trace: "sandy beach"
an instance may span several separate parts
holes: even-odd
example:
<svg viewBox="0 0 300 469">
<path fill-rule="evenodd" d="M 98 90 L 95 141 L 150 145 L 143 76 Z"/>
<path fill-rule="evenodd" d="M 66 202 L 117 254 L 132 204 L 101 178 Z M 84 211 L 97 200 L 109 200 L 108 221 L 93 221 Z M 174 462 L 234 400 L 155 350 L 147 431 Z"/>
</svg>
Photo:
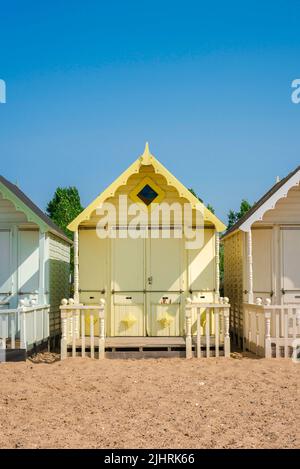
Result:
<svg viewBox="0 0 300 469">
<path fill-rule="evenodd" d="M 68 359 L 50 364 L 26 362 L 0 364 L 0 448 L 296 448 L 300 446 L 299 426 L 300 410 L 299 398 L 300 384 L 299 376 L 300 366 L 289 360 L 277 360 L 255 359 L 235 354 L 235 358 L 201 359 L 95 360 L 87 358 Z"/>
</svg>

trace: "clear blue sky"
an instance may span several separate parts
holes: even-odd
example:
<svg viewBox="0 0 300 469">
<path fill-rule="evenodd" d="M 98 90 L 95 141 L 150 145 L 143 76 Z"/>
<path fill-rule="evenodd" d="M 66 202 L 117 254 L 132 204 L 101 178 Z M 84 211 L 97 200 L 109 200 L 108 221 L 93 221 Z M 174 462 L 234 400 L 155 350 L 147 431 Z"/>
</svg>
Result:
<svg viewBox="0 0 300 469">
<path fill-rule="evenodd" d="M 254 202 L 274 182 L 277 175 L 283 176 L 300 163 L 300 104 L 296 105 L 291 102 L 291 81 L 300 77 L 300 2 L 287 0 L 242 2 L 234 1 L 121 1 L 30 1 L 0 0 L 0 77 L 7 83 L 7 104 L 0 104 L 0 173 L 20 186 L 43 210 L 58 185 L 76 185 L 85 206 L 143 151 L 145 140 L 149 141 L 152 153 L 186 185 L 194 188 L 205 201 L 211 203 L 224 222 L 229 208 L 237 209 L 242 198 Z"/>
</svg>

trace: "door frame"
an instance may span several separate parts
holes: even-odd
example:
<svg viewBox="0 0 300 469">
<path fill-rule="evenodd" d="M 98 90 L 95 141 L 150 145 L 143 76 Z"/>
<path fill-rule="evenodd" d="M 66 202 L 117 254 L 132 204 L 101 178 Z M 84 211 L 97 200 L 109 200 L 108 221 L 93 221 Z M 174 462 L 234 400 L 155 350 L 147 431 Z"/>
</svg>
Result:
<svg viewBox="0 0 300 469">
<path fill-rule="evenodd" d="M 151 237 L 149 236 L 145 238 L 141 238 L 143 245 L 143 284 L 143 290 L 129 291 L 126 293 L 139 293 L 143 294 L 143 313 L 144 317 L 143 334 L 144 337 L 151 336 L 151 293 L 152 295 L 151 285 L 149 289 L 148 279 L 151 275 Z M 115 257 L 116 253 L 114 247 L 114 242 L 119 240 L 117 238 L 109 239 L 109 251 L 110 262 L 109 271 L 110 281 L 107 283 L 110 285 L 110 289 L 108 297 L 110 305 L 109 324 L 108 330 L 111 336 L 118 336 L 116 334 L 114 320 L 115 322 L 115 293 L 119 293 L 115 289 Z M 179 308 L 179 336 L 183 335 L 184 327 L 184 319 L 183 315 L 184 305 L 184 300 L 186 291 L 186 258 L 183 238 L 179 238 L 180 247 L 179 260 L 180 264 L 179 271 L 180 269 L 180 282 L 181 288 L 178 294 L 180 295 Z M 160 294 L 168 293 L 168 291 L 156 291 L 156 293 L 162 293 Z M 163 238 L 157 238 L 163 241 Z M 164 241 L 168 241 L 167 237 Z"/>
</svg>

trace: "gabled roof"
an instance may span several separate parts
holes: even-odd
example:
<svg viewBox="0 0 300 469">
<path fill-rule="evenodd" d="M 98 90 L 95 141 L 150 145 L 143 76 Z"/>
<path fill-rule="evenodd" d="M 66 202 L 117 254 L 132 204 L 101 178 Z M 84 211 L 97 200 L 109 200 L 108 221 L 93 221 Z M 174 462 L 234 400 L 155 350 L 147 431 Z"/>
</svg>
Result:
<svg viewBox="0 0 300 469">
<path fill-rule="evenodd" d="M 76 231 L 81 222 L 89 219 L 93 211 L 94 211 L 108 198 L 113 196 L 118 188 L 123 185 L 126 185 L 128 178 L 132 175 L 139 172 L 141 165 L 152 165 L 156 173 L 163 175 L 167 179 L 167 184 L 175 187 L 178 192 L 180 197 L 186 198 L 191 204 L 193 208 L 200 205 L 204 211 L 204 216 L 205 220 L 211 222 L 215 227 L 218 232 L 222 232 L 226 227 L 214 214 L 201 203 L 197 197 L 196 197 L 155 158 L 150 152 L 148 143 L 146 143 L 145 149 L 143 154 L 107 188 L 70 223 L 68 227 L 69 230 Z"/>
<path fill-rule="evenodd" d="M 256 221 L 261 220 L 266 211 L 273 209 L 278 201 L 282 198 L 287 196 L 288 191 L 294 186 L 299 185 L 300 179 L 300 166 L 298 167 L 290 173 L 284 178 L 272 186 L 270 190 L 265 193 L 242 218 L 237 221 L 231 228 L 227 230 L 222 239 L 223 239 L 234 232 L 239 229 L 243 231 L 249 231 L 252 224 Z"/>
<path fill-rule="evenodd" d="M 72 245 L 72 242 L 58 226 L 38 207 L 15 185 L 2 176 L 0 174 L 0 191 L 3 195 L 4 198 L 10 200 L 14 205 L 17 210 L 23 212 L 26 216 L 28 220 L 34 222 L 40 227 L 41 231 L 45 232 L 49 231 Z"/>
</svg>

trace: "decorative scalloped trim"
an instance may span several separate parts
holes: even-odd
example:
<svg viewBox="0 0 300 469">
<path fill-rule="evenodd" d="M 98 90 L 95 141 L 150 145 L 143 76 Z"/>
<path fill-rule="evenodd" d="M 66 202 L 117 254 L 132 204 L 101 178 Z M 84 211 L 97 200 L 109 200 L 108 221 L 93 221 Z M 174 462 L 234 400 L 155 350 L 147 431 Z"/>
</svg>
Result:
<svg viewBox="0 0 300 469">
<path fill-rule="evenodd" d="M 242 224 L 239 229 L 246 232 L 250 231 L 252 224 L 257 221 L 262 221 L 263 217 L 266 212 L 275 208 L 278 201 L 288 196 L 288 192 L 295 186 L 299 186 L 300 182 L 300 170 L 293 176 L 281 187 L 262 205 Z"/>
<path fill-rule="evenodd" d="M 8 200 L 12 203 L 16 210 L 16 211 L 20 212 L 24 214 L 28 222 L 32 222 L 38 225 L 42 233 L 46 232 L 47 230 L 47 225 L 43 222 L 40 219 L 37 215 L 36 215 L 24 204 L 2 184 L 0 182 L 0 191 L 4 200 Z"/>
</svg>

